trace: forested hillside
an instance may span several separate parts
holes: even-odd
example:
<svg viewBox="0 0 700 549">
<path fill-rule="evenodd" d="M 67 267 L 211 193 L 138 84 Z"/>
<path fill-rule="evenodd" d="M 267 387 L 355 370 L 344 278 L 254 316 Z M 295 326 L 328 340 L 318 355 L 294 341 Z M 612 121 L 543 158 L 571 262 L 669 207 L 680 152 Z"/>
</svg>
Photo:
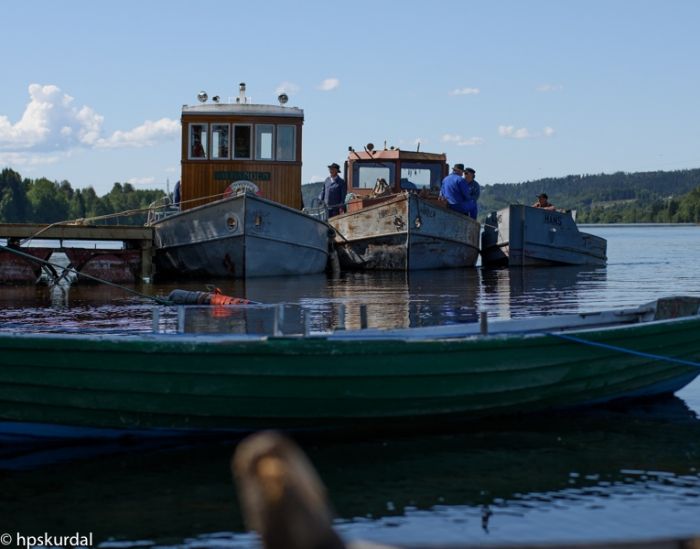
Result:
<svg viewBox="0 0 700 549">
<path fill-rule="evenodd" d="M 106 215 L 130 210 L 147 208 L 149 204 L 165 195 L 162 190 L 135 190 L 130 183 L 114 183 L 112 190 L 102 197 L 97 196 L 93 188 L 73 189 L 69 181 L 56 182 L 43 178 L 32 180 L 22 178 L 20 174 L 10 169 L 4 169 L 0 174 L 0 222 L 19 223 L 47 223 Z M 136 216 L 115 218 L 111 223 L 128 224 L 144 224 L 145 214 Z"/>
<path fill-rule="evenodd" d="M 578 222 L 593 223 L 677 222 L 700 223 L 700 169 L 689 170 L 589 175 L 573 175 L 561 178 L 550 178 L 520 183 L 483 186 L 479 206 L 481 218 L 491 211 L 512 204 L 532 204 L 539 193 L 546 192 L 551 202 L 557 207 L 578 210 Z M 112 190 L 100 198 L 92 187 L 73 189 L 69 181 L 56 182 L 45 179 L 23 179 L 20 174 L 10 169 L 4 169 L 0 174 L 0 222 L 30 222 L 45 223 L 107 215 L 128 210 L 147 208 L 148 204 L 166 195 L 162 190 L 137 190 L 129 183 L 114 183 Z M 308 207 L 321 190 L 322 182 L 302 186 L 304 204 Z M 144 216 L 133 216 L 112 221 L 116 223 L 143 223 Z"/>
<path fill-rule="evenodd" d="M 578 222 L 599 223 L 670 222 L 700 222 L 700 169 L 666 172 L 661 171 L 630 173 L 619 172 L 611 174 L 569 176 L 561 178 L 550 178 L 515 184 L 496 184 L 483 187 L 479 207 L 481 214 L 513 203 L 532 204 L 540 192 L 549 194 L 549 200 L 557 207 L 578 210 Z"/>
<path fill-rule="evenodd" d="M 499 209 L 511 204 L 532 204 L 541 192 L 547 193 L 551 202 L 560 208 L 576 209 L 578 222 L 590 223 L 680 222 L 700 223 L 700 169 L 693 170 L 603 174 L 595 175 L 572 175 L 560 178 L 550 178 L 511 184 L 498 184 L 483 186 L 479 206 L 481 220 L 490 211 Z M 317 196 L 321 189 L 322 182 L 302 186 L 305 204 L 310 204 L 310 199 Z"/>
</svg>

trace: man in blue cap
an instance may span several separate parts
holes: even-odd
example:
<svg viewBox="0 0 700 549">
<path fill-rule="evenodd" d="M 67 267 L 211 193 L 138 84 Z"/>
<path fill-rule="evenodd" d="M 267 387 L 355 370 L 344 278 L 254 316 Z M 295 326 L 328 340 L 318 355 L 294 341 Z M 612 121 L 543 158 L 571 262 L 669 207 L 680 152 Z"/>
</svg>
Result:
<svg viewBox="0 0 700 549">
<path fill-rule="evenodd" d="M 463 164 L 458 163 L 453 166 L 453 172 L 443 179 L 441 187 L 440 196 L 446 200 L 449 208 L 469 216 L 476 219 L 477 211 L 477 206 L 476 201 L 480 194 L 480 188 L 478 184 L 474 179 L 475 171 L 471 168 L 465 169 Z M 463 175 L 467 173 L 467 180 Z"/>
</svg>

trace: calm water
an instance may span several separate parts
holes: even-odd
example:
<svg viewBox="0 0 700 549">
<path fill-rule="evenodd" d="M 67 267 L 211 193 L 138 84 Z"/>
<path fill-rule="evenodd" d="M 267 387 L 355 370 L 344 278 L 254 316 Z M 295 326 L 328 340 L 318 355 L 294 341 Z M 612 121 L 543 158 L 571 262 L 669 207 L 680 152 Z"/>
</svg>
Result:
<svg viewBox="0 0 700 549">
<path fill-rule="evenodd" d="M 338 516 L 337 527 L 346 538 L 409 543 L 475 543 L 583 541 L 700 535 L 700 381 L 696 381 L 672 399 L 634 406 L 514 420 L 467 428 L 464 432 L 371 440 L 306 440 L 302 442 L 327 485 Z M 292 330 L 306 314 L 315 329 L 328 329 L 338 324 L 343 307 L 347 326 L 359 325 L 359 306 L 367 304 L 369 325 L 386 327 L 474 321 L 482 309 L 495 318 L 522 317 L 635 305 L 669 294 L 700 295 L 700 227 L 590 227 L 585 230 L 608 239 L 609 264 L 604 268 L 519 269 L 487 271 L 475 269 L 404 274 L 351 274 L 332 281 L 323 276 L 217 283 L 225 293 L 268 303 L 285 303 L 285 326 Z M 92 531 L 104 547 L 248 547 L 256 545 L 255 537 L 244 532 L 228 464 L 236 442 L 225 440 L 203 443 L 98 444 L 0 449 L 0 531 L 64 533 Z M 0 330 L 135 332 L 152 331 L 153 305 L 115 289 L 101 286 L 74 286 L 66 295 L 51 294 L 47 288 L 0 288 Z M 212 330 L 251 330 L 270 324 L 263 311 L 243 317 L 193 319 Z M 200 282 L 136 287 L 143 293 L 166 295 L 173 288 L 205 289 Z M 161 331 L 178 329 L 174 311 L 159 307 Z"/>
</svg>

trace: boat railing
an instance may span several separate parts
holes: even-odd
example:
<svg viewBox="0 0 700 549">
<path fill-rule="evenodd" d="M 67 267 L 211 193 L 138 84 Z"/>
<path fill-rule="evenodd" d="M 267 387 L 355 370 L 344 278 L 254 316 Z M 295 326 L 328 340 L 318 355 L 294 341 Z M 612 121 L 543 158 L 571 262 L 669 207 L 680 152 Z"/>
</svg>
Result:
<svg viewBox="0 0 700 549">
<path fill-rule="evenodd" d="M 306 207 L 302 209 L 302 212 L 309 216 L 324 222 L 328 220 L 328 208 L 326 204 L 321 200 L 314 198 L 311 202 L 310 207 Z"/>
<path fill-rule="evenodd" d="M 491 320 L 486 312 L 481 312 L 468 321 L 449 324 L 410 326 L 382 326 L 378 316 L 368 314 L 368 304 L 320 302 L 312 306 L 288 303 L 232 305 L 222 306 L 182 305 L 175 307 L 157 307 L 153 309 L 152 327 L 153 333 L 239 335 L 269 337 L 323 337 L 331 339 L 391 339 L 410 340 L 466 338 L 486 335 L 490 336 L 578 331 L 630 325 L 658 319 L 656 301 L 639 307 L 595 312 L 587 312 L 529 318 Z M 664 310 L 676 311 L 676 316 L 690 316 L 699 314 L 698 298 L 688 299 L 680 304 L 676 298 L 669 298 Z"/>
<path fill-rule="evenodd" d="M 180 213 L 180 209 L 179 204 L 174 204 L 169 196 L 165 196 L 149 204 L 148 209 L 148 214 L 146 224 L 148 226 L 167 217 Z"/>
</svg>

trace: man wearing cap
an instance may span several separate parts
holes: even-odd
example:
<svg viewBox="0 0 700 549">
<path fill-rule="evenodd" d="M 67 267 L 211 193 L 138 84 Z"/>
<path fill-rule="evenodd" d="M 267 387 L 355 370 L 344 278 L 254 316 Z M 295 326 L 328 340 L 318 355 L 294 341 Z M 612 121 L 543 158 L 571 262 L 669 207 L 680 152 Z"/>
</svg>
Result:
<svg viewBox="0 0 700 549">
<path fill-rule="evenodd" d="M 537 196 L 537 200 L 532 206 L 536 208 L 540 208 L 548 210 L 555 210 L 555 206 L 548 201 L 548 196 L 546 193 L 542 193 Z"/>
<path fill-rule="evenodd" d="M 449 208 L 462 213 L 469 215 L 474 218 L 476 217 L 476 199 L 473 197 L 474 189 L 470 187 L 467 181 L 463 176 L 465 171 L 463 163 L 454 164 L 452 173 L 443 179 L 440 192 L 440 196 L 447 201 Z M 476 197 L 478 198 L 479 189 L 477 182 L 476 193 Z"/>
<path fill-rule="evenodd" d="M 468 209 L 468 213 L 473 219 L 477 219 L 478 209 L 477 202 L 480 196 L 480 185 L 475 179 L 475 169 L 467 167 L 464 171 L 464 177 L 467 184 L 469 201 L 467 205 Z"/>
<path fill-rule="evenodd" d="M 345 212 L 344 203 L 347 192 L 347 184 L 339 175 L 340 166 L 336 163 L 332 163 L 328 167 L 330 174 L 326 179 L 318 199 L 322 201 L 327 205 L 329 218 Z"/>
</svg>

